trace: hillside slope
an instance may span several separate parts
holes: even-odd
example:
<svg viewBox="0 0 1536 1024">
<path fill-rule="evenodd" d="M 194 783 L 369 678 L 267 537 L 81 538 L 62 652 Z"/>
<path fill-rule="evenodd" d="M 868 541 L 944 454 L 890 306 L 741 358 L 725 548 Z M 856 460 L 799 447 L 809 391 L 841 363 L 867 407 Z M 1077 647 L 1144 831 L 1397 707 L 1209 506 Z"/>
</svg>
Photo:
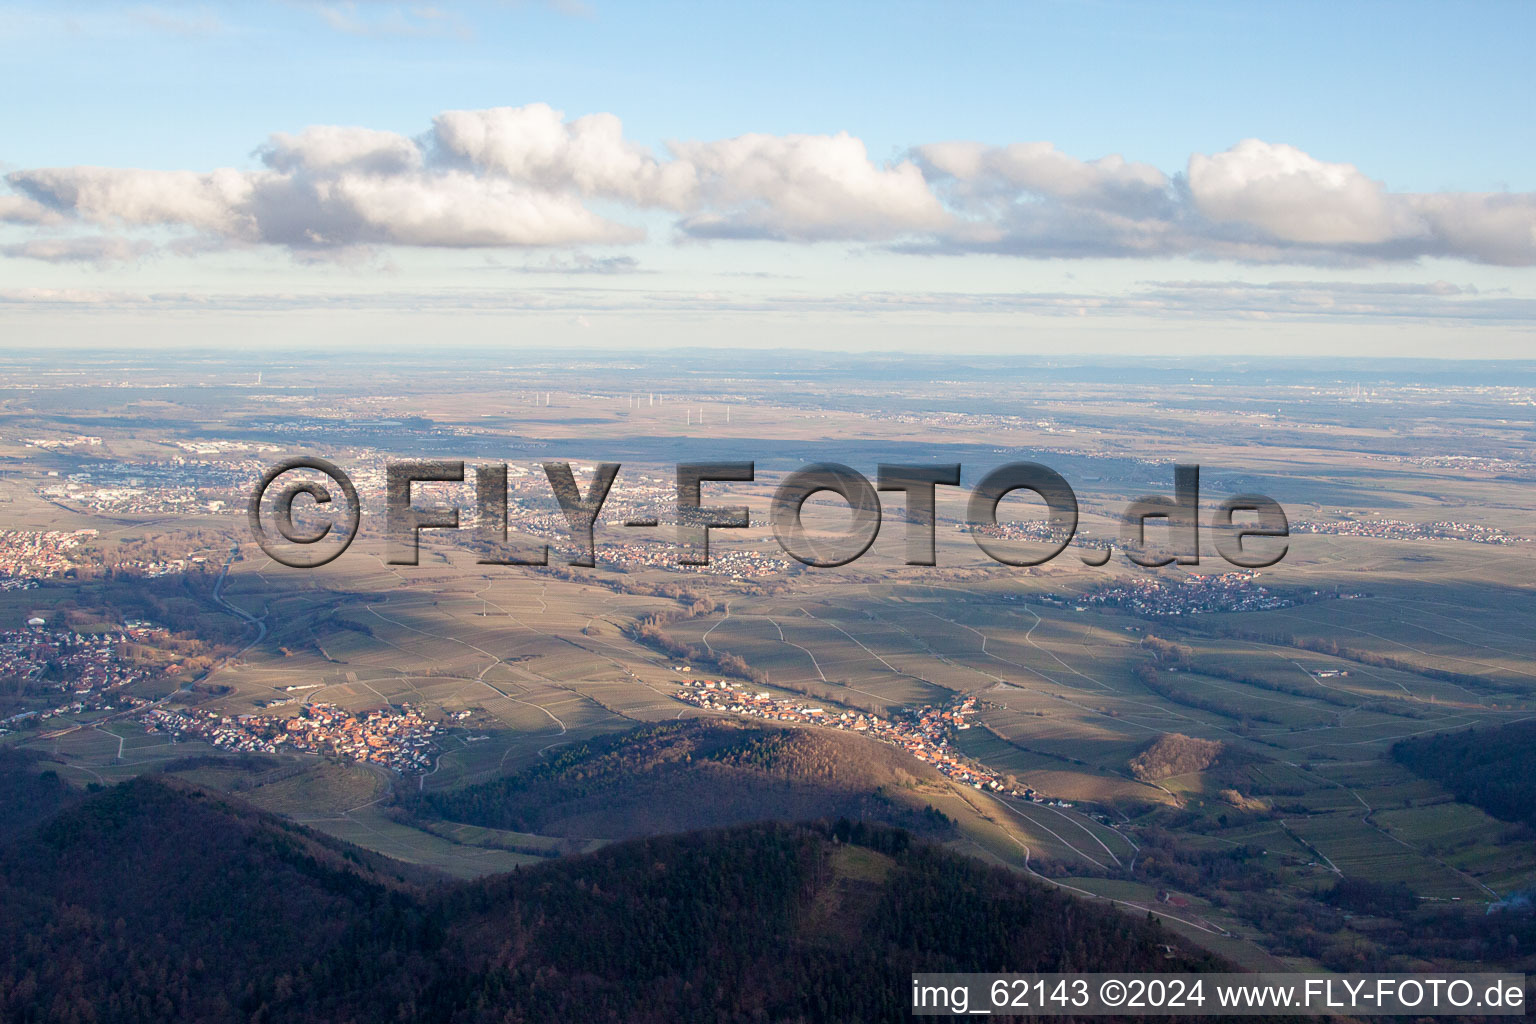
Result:
<svg viewBox="0 0 1536 1024">
<path fill-rule="evenodd" d="M 1478 806 L 1494 817 L 1536 828 L 1536 722 L 1518 722 L 1512 724 L 1415 737 L 1397 742 L 1391 749 L 1391 757 L 1419 775 L 1437 781 L 1451 791 L 1457 799 Z"/>
<path fill-rule="evenodd" d="M 1158 925 L 1075 899 L 880 826 L 756 825 L 613 844 L 598 852 L 467 884 L 424 886 L 387 863 L 230 800 L 148 777 L 84 798 L 0 852 L 0 1020 L 104 1022 L 429 1020 L 473 1024 L 510 1021 L 905 1020 L 910 971 L 921 970 L 1195 969 L 1214 965 L 1202 956 L 1165 957 L 1158 945 L 1171 940 Z"/>
<path fill-rule="evenodd" d="M 623 839 L 765 820 L 793 821 L 840 817 L 880 821 L 928 833 L 944 829 L 944 818 L 924 813 L 925 803 L 914 790 L 921 782 L 941 783 L 935 770 L 887 745 L 830 729 L 787 728 L 711 718 L 652 725 L 566 748 L 548 761 L 517 774 L 457 790 L 408 796 L 402 806 L 415 816 L 553 836 Z"/>
<path fill-rule="evenodd" d="M 43 1008 L 48 1019 L 150 1020 L 173 1007 L 188 1020 L 247 1016 L 291 983 L 291 972 L 343 945 L 362 955 L 384 951 L 367 926 L 369 917 L 393 904 L 408 905 L 420 895 L 418 870 L 363 851 L 213 793 L 159 777 L 139 777 L 75 802 L 0 850 L 0 1019 L 30 1019 L 20 1007 Z"/>
</svg>

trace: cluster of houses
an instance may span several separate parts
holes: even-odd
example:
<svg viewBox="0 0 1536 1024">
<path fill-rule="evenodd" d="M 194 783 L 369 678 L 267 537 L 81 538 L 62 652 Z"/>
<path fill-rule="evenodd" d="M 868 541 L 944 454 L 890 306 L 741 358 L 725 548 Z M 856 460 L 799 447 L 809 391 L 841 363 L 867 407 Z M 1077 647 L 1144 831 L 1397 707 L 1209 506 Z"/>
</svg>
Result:
<svg viewBox="0 0 1536 1024">
<path fill-rule="evenodd" d="M 20 728 L 48 721 L 58 716 L 82 714 L 88 712 L 112 712 L 121 709 L 136 709 L 152 704 L 151 700 L 116 690 L 82 696 L 55 707 L 21 712 L 0 720 L 0 736 Z"/>
<path fill-rule="evenodd" d="M 46 531 L 0 530 L 0 590 L 30 589 L 36 587 L 41 579 L 61 575 L 75 566 L 71 552 L 98 534 L 93 528 L 73 531 Z"/>
<path fill-rule="evenodd" d="M 35 589 L 46 579 L 63 575 L 80 564 L 76 552 L 82 544 L 97 536 L 98 532 L 92 528 L 72 531 L 34 531 L 0 530 L 0 591 Z M 206 561 L 202 556 L 195 556 L 189 559 L 127 559 L 114 563 L 112 567 L 146 577 L 164 576 L 186 572 Z"/>
<path fill-rule="evenodd" d="M 115 564 L 114 568 L 119 571 L 126 571 L 133 574 L 149 578 L 179 574 L 191 571 L 193 567 L 206 564 L 206 559 L 201 556 L 194 556 L 188 559 L 160 559 L 150 560 L 136 559 L 124 560 Z"/>
<path fill-rule="evenodd" d="M 1019 522 L 1004 522 L 973 526 L 968 523 L 955 524 L 955 530 L 970 532 L 983 537 L 1006 540 L 1048 543 L 1060 543 L 1064 531 L 1055 530 L 1049 519 L 1038 519 Z M 1071 537 L 1073 547 L 1101 548 L 1106 542 L 1082 531 L 1075 531 Z"/>
<path fill-rule="evenodd" d="M 1301 520 L 1290 524 L 1292 534 L 1321 534 L 1393 540 L 1426 540 L 1449 539 L 1496 545 L 1510 545 L 1526 542 L 1528 538 L 1517 536 L 1488 524 L 1445 520 L 1417 523 L 1387 518 L 1347 519 L 1331 521 Z"/>
<path fill-rule="evenodd" d="M 151 702 L 123 691 L 128 685 L 144 677 L 144 670 L 125 661 L 122 648 L 127 641 L 144 642 L 165 634 L 162 628 L 146 622 L 131 619 L 120 632 L 92 634 L 47 630 L 45 620 L 34 616 L 24 630 L 0 631 L 0 678 L 19 679 L 32 690 L 51 689 L 69 695 L 70 700 L 59 706 L 22 711 L 0 720 L 0 735 L 63 715 L 141 707 Z"/>
<path fill-rule="evenodd" d="M 264 443 L 254 443 L 237 441 L 197 440 L 195 441 L 173 441 L 172 444 L 184 451 L 202 455 L 211 455 L 237 453 L 252 451 L 260 453 L 282 452 L 281 446 Z"/>
<path fill-rule="evenodd" d="M 649 568 L 702 573 L 745 579 L 775 576 L 794 567 L 776 546 L 766 551 L 721 550 L 716 545 L 706 566 L 680 565 L 679 550 L 673 542 L 675 520 L 675 480 L 642 473 L 620 475 L 604 501 L 595 536 L 599 561 L 627 571 Z M 568 521 L 556 504 L 542 466 L 511 463 L 507 467 L 510 492 L 508 513 L 509 527 L 515 533 L 549 542 L 558 558 L 574 554 Z M 586 488 L 596 467 L 589 464 L 572 464 L 572 471 L 581 487 Z M 639 530 L 625 526 L 629 521 L 655 521 L 657 527 Z"/>
<path fill-rule="evenodd" d="M 101 436 L 87 435 L 71 435 L 52 438 L 22 438 L 23 442 L 29 445 L 51 451 L 82 447 L 100 447 L 103 442 Z"/>
<path fill-rule="evenodd" d="M 685 571 L 745 579 L 753 579 L 780 575 L 790 570 L 793 565 L 779 554 L 776 546 L 772 552 L 752 550 L 722 550 L 718 542 L 712 545 L 707 566 L 679 565 L 679 548 L 669 543 L 631 543 L 605 543 L 600 550 L 604 562 L 612 563 L 625 570 L 647 567 L 678 571 Z"/>
<path fill-rule="evenodd" d="M 45 497 L 70 503 L 95 512 L 117 514 L 213 513 L 242 511 L 253 486 L 269 466 L 272 453 L 281 450 L 275 445 L 215 441 L 211 442 L 170 442 L 193 454 L 130 461 L 106 460 L 86 462 L 66 471 L 50 470 L 39 491 Z"/>
<path fill-rule="evenodd" d="M 309 752 L 341 759 L 377 764 L 406 775 L 430 772 L 437 749 L 434 741 L 439 723 L 425 717 L 419 707 L 408 704 L 354 713 L 329 703 L 307 703 L 292 717 L 251 714 L 232 716 L 196 709 L 154 708 L 140 719 L 148 731 L 168 733 L 177 737 L 193 735 L 220 749 L 239 752 L 270 753 L 288 750 Z"/>
<path fill-rule="evenodd" d="M 1451 455 L 1398 456 L 1377 454 L 1364 456 L 1369 461 L 1399 463 L 1429 468 L 1450 469 L 1465 472 L 1475 472 L 1509 477 L 1518 476 L 1529 477 L 1536 474 L 1536 462 L 1522 461 L 1490 456 Z"/>
<path fill-rule="evenodd" d="M 39 492 L 46 498 L 68 502 L 94 512 L 112 514 L 153 514 L 221 512 L 231 507 L 230 501 L 236 494 L 243 496 L 264 468 L 253 459 L 240 464 L 206 462 L 181 458 L 133 463 L 103 462 L 88 463 L 56 480 L 45 480 Z M 51 470 L 50 477 L 59 475 Z"/>
<path fill-rule="evenodd" d="M 724 680 L 693 680 L 682 683 L 675 698 L 696 707 L 775 721 L 839 729 L 867 735 L 900 748 L 959 784 L 1059 806 L 1071 806 L 1057 801 L 1043 801 L 1032 788 L 1008 785 L 999 774 L 956 753 L 950 740 L 951 732 L 972 728 L 966 719 L 976 713 L 976 697 L 958 696 L 943 706 L 924 705 L 892 721 L 864 712 L 831 710 L 801 701 L 773 698 L 769 693 L 740 690 Z"/>
<path fill-rule="evenodd" d="M 1206 613 L 1259 611 L 1291 607 L 1301 602 L 1297 596 L 1277 594 L 1254 582 L 1258 574 L 1254 572 L 1230 572 L 1210 575 L 1186 575 L 1174 578 L 1135 577 L 1100 586 L 1076 600 L 1076 607 L 1099 606 L 1120 608 L 1137 615 L 1174 616 Z M 1065 600 L 1047 595 L 1046 603 L 1066 604 Z"/>
<path fill-rule="evenodd" d="M 128 661 L 124 654 L 124 645 L 131 641 L 144 642 L 164 633 L 159 627 L 137 622 L 116 632 L 88 633 L 47 629 L 44 619 L 34 617 L 24 629 L 0 631 L 0 678 L 17 678 L 34 687 L 83 695 L 121 688 L 143 677 L 144 670 Z"/>
</svg>

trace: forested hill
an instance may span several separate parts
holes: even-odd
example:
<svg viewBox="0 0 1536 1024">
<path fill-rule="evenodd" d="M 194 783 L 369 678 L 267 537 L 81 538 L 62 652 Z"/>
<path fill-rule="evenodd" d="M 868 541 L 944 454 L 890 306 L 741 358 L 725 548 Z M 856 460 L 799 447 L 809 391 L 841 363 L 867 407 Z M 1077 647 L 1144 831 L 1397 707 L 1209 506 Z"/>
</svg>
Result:
<svg viewBox="0 0 1536 1024">
<path fill-rule="evenodd" d="M 620 839 L 767 820 L 791 821 L 843 817 L 881 821 L 925 833 L 940 832 L 948 825 L 913 790 L 918 782 L 942 782 L 936 771 L 893 747 L 869 739 L 829 729 L 791 728 L 709 717 L 651 725 L 564 748 L 549 760 L 517 774 L 452 791 L 406 796 L 403 807 L 413 815 L 523 832 L 590 838 Z"/>
<path fill-rule="evenodd" d="M 79 798 L 80 793 L 66 785 L 55 771 L 36 764 L 41 760 L 37 754 L 12 748 L 0 748 L 0 844 L 55 813 L 71 801 Z"/>
<path fill-rule="evenodd" d="M 1419 775 L 1439 781 L 1460 800 L 1476 805 L 1497 818 L 1536 827 L 1536 722 L 1520 722 L 1507 725 L 1431 735 L 1399 741 L 1392 748 L 1392 757 Z"/>
<path fill-rule="evenodd" d="M 0 1020 L 62 1020 L 249 1019 L 249 1010 L 294 985 L 297 976 L 341 946 L 386 956 L 394 944 L 371 935 L 369 918 L 417 907 L 428 891 L 413 884 L 418 870 L 352 847 L 221 796 L 173 781 L 144 776 L 77 801 L 0 849 Z"/>
<path fill-rule="evenodd" d="M 764 824 L 614 844 L 597 852 L 467 884 L 425 883 L 409 871 L 212 793 L 146 777 L 82 799 L 0 848 L 0 1021 L 128 1022 L 440 1021 L 467 1024 L 562 1020 L 601 1022 L 906 1020 L 910 971 L 1196 969 L 1217 964 L 1190 954 L 1167 959 L 1159 945 L 1174 940 L 1154 923 L 1082 901 L 879 826 Z"/>
</svg>

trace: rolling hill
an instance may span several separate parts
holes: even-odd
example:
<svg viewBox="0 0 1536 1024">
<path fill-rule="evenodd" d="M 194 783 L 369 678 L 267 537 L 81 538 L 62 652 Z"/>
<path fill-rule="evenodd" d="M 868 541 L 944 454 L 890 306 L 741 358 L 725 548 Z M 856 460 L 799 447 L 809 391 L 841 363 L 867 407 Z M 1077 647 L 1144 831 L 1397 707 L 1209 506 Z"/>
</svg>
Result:
<svg viewBox="0 0 1536 1024">
<path fill-rule="evenodd" d="M 880 821 L 926 833 L 943 832 L 949 823 L 936 811 L 930 812 L 918 789 L 921 784 L 943 782 L 937 772 L 892 747 L 865 738 L 828 729 L 787 728 L 709 718 L 652 725 L 566 748 L 548 761 L 517 774 L 456 790 L 407 796 L 401 805 L 412 815 L 515 831 L 566 837 L 621 839 L 767 820 L 792 821 L 839 817 Z"/>
<path fill-rule="evenodd" d="M 953 854 L 890 827 L 849 822 L 812 826 L 765 823 L 611 844 L 596 852 L 469 883 L 437 881 L 227 798 L 158 777 L 143 777 L 79 799 L 0 848 L 0 1020 L 101 1022 L 433 1020 L 463 1024 L 553 1020 L 608 1021 L 905 1020 L 910 972 L 968 970 L 1188 970 L 1220 967 L 1205 955 L 1163 952 L 1172 937 L 1153 921 L 1129 917 Z"/>
<path fill-rule="evenodd" d="M 1474 804 L 1495 817 L 1536 829 L 1536 723 L 1524 721 L 1506 725 L 1415 737 L 1397 742 L 1389 751 L 1394 759 L 1419 775 L 1440 782 L 1461 801 Z"/>
</svg>

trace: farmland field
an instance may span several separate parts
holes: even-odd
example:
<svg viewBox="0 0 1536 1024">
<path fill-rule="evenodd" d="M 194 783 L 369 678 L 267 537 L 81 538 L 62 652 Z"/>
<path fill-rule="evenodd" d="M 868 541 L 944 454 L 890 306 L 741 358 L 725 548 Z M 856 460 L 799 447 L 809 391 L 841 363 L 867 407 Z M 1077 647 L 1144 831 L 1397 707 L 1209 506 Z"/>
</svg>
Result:
<svg viewBox="0 0 1536 1024">
<path fill-rule="evenodd" d="M 1536 841 L 1391 758 L 1393 743 L 1438 733 L 1536 719 L 1536 510 L 1520 462 L 1523 436 L 1496 394 L 1393 390 L 1393 408 L 1428 417 L 1459 409 L 1449 434 L 1394 432 L 1385 407 L 1342 402 L 1324 386 L 1225 382 L 1202 398 L 1089 380 L 1016 416 L 1008 389 L 973 379 L 939 411 L 910 385 L 862 385 L 790 399 L 765 376 L 734 380 L 731 424 L 705 436 L 667 413 L 543 367 L 547 406 L 502 410 L 492 367 L 481 390 L 417 369 L 385 372 L 422 417 L 404 438 L 362 430 L 337 458 L 367 480 L 361 534 L 345 555 L 319 569 L 291 569 L 270 559 L 227 510 L 161 517 L 96 510 L 89 486 L 47 496 L 85 461 L 65 453 L 0 479 L 7 527 L 95 529 L 88 551 L 103 564 L 151 549 L 201 560 L 199 570 L 147 581 L 54 582 L 0 593 L 0 616 L 53 618 L 89 632 L 131 617 L 172 620 L 185 676 L 146 673 L 126 691 L 149 708 L 187 708 L 238 731 L 249 715 L 287 722 L 307 705 L 332 706 L 359 721 L 414 709 L 434 724 L 429 766 L 411 773 L 309 750 L 267 752 L 250 764 L 197 736 L 144 731 L 141 710 L 98 703 L 0 738 L 40 752 L 74 785 L 104 784 L 164 769 L 368 848 L 469 878 L 575 850 L 566 839 L 402 816 L 409 795 L 452 792 L 539 768 L 606 735 L 710 712 L 677 699 L 694 681 L 718 681 L 790 707 L 894 721 L 970 702 L 944 740 L 961 758 L 1007 782 L 986 790 L 951 780 L 907 795 L 953 820 L 952 848 L 1169 921 L 1187 938 L 1250 965 L 1316 966 L 1379 941 L 1328 903 L 1341 880 L 1400 884 L 1424 905 L 1480 909 L 1536 887 Z M 784 556 L 766 519 L 767 501 L 783 471 L 820 458 L 848 462 L 872 474 L 878 461 L 962 462 L 964 488 L 937 488 L 933 566 L 904 565 L 905 499 L 887 491 L 882 528 L 865 558 L 834 569 L 803 566 Z M 1233 572 L 1203 530 L 1200 566 L 1141 567 L 1117 552 L 1101 567 L 1088 554 L 1119 539 L 1118 512 L 1135 495 L 1167 493 L 1174 461 L 1202 464 L 1202 518 L 1228 493 L 1259 490 L 1280 500 L 1295 525 L 1284 560 L 1259 572 Z M 377 473 L 385 458 L 432 455 L 513 463 L 512 510 L 552 547 L 548 566 L 485 564 L 470 537 L 472 486 L 424 484 L 417 503 L 459 502 L 465 529 L 421 531 L 418 565 L 390 563 Z M 966 526 L 965 492 L 988 468 L 1025 457 L 1051 463 L 1075 484 L 1087 543 L 1041 566 L 1009 566 L 986 557 Z M 709 485 L 711 502 L 748 505 L 751 527 L 712 530 L 710 568 L 676 564 L 672 515 L 674 463 L 709 458 L 755 459 L 755 480 Z M 596 531 L 596 565 L 572 566 L 569 532 L 536 463 L 544 458 L 621 460 L 624 467 Z M 105 432 L 100 464 L 152 465 L 207 411 L 169 404 L 158 437 Z M 219 428 L 232 437 L 268 437 L 256 411 L 236 395 Z M 813 530 L 836 532 L 848 523 L 835 500 L 820 494 L 805 506 Z M 1493 470 L 1459 461 L 1456 438 L 1505 454 Z M 1000 521 L 1038 517 L 1040 506 L 1016 494 L 999 506 Z M 336 400 L 354 411 L 374 407 L 352 384 L 335 383 Z M 1338 927 L 1325 943 L 1306 930 L 1321 914 Z M 657 517 L 657 527 L 623 526 L 630 514 Z"/>
</svg>

